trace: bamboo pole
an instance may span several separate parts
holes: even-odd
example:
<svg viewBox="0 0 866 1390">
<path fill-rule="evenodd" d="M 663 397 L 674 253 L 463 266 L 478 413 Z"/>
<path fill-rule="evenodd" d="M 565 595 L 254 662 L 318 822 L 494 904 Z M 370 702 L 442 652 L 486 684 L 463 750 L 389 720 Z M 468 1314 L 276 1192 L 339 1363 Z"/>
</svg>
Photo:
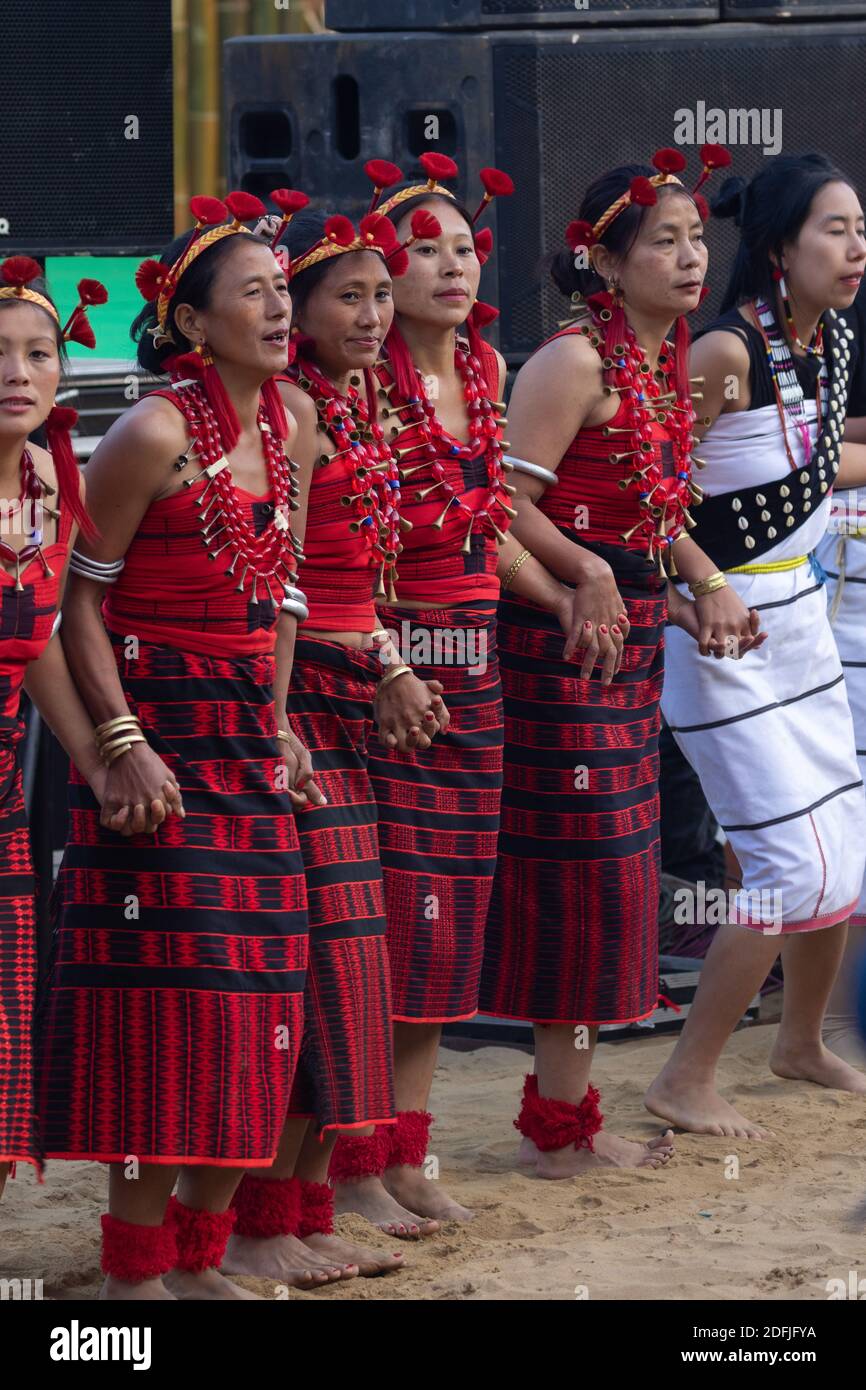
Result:
<svg viewBox="0 0 866 1390">
<path fill-rule="evenodd" d="M 189 114 L 192 181 L 197 192 L 215 195 L 222 191 L 220 135 L 220 53 L 217 0 L 190 0 L 190 35 Z"/>
</svg>

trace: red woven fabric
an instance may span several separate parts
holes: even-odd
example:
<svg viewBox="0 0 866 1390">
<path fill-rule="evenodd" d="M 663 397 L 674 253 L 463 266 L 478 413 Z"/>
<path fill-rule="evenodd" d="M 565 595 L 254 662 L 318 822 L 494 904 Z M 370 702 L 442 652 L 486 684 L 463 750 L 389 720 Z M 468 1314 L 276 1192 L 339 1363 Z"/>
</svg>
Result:
<svg viewBox="0 0 866 1390">
<path fill-rule="evenodd" d="M 235 1232 L 239 1235 L 254 1238 L 267 1238 L 288 1235 L 297 1235 L 301 1212 L 301 1184 L 297 1178 L 277 1179 L 264 1179 L 245 1174 L 233 1196 L 231 1206 L 235 1214 Z"/>
<path fill-rule="evenodd" d="M 177 1260 L 175 1228 L 167 1223 L 154 1227 L 125 1222 L 106 1213 L 101 1216 L 102 1234 L 102 1251 L 101 1266 L 104 1273 L 127 1283 L 137 1283 L 163 1275 L 175 1267 Z"/>
<path fill-rule="evenodd" d="M 169 1202 L 166 1222 L 173 1227 L 177 1245 L 177 1268 L 193 1272 L 202 1272 L 209 1268 L 219 1268 L 225 1253 L 228 1240 L 235 1223 L 235 1213 L 233 1209 L 218 1214 L 188 1207 L 173 1196 Z"/>
<path fill-rule="evenodd" d="M 28 663 L 38 658 L 50 641 L 72 523 L 70 509 L 62 507 L 57 540 L 42 551 L 52 574 L 46 575 L 38 555 L 21 568 L 21 590 L 16 589 L 15 574 L 0 566 L 0 1040 L 0 1162 L 18 1159 L 40 1166 L 34 1121 L 33 1013 L 37 978 L 37 946 L 30 842 L 27 827 L 19 753 L 24 726 L 18 715 L 21 689 Z"/>
<path fill-rule="evenodd" d="M 328 1235 L 333 1233 L 334 1227 L 333 1217 L 334 1207 L 333 1191 L 327 1183 L 320 1183 L 301 1181 L 301 1216 L 297 1233 L 301 1238 L 318 1233 Z"/>
<path fill-rule="evenodd" d="M 580 1105 L 544 1097 L 539 1094 L 537 1077 L 530 1073 L 525 1079 L 521 1111 L 514 1124 L 520 1133 L 534 1142 L 541 1152 L 563 1149 L 571 1143 L 576 1149 L 585 1148 L 594 1150 L 593 1138 L 602 1128 L 604 1118 L 599 1109 L 600 1092 L 590 1085 Z"/>
<path fill-rule="evenodd" d="M 557 485 L 546 488 L 536 505 L 555 524 L 573 533 L 578 541 L 597 542 L 644 553 L 647 543 L 639 528 L 626 543 L 621 537 L 644 519 L 645 515 L 639 505 L 639 491 L 633 486 L 624 490 L 618 484 L 631 477 L 636 463 L 631 456 L 612 463 L 611 456 L 629 447 L 621 443 L 624 436 L 603 434 L 604 430 L 623 428 L 627 412 L 626 403 L 621 398 L 616 414 L 602 425 L 581 429 L 567 448 L 557 471 Z M 650 436 L 655 450 L 641 461 L 644 467 L 650 459 L 660 460 L 664 476 L 669 477 L 676 472 L 671 436 L 663 425 L 653 421 Z M 566 329 L 554 338 L 578 333 L 577 329 Z M 670 526 L 669 534 L 677 534 Z"/>
</svg>

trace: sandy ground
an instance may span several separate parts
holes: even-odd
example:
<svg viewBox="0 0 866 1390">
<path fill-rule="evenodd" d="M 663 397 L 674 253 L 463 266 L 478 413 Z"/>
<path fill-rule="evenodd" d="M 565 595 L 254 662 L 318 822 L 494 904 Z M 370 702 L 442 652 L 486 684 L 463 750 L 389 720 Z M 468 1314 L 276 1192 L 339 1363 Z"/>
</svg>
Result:
<svg viewBox="0 0 866 1390">
<path fill-rule="evenodd" d="M 528 1055 L 515 1048 L 485 1047 L 466 1052 L 442 1049 L 431 1108 L 439 1116 L 430 1141 L 443 1184 L 477 1212 L 474 1221 L 421 1242 L 396 1242 L 375 1232 L 357 1217 L 337 1218 L 341 1233 L 406 1251 L 407 1267 L 397 1275 L 352 1281 L 313 1292 L 289 1291 L 290 1299 L 676 1299 L 827 1299 L 826 1280 L 866 1274 L 866 1098 L 775 1079 L 766 1068 L 775 1025 L 743 1029 L 730 1042 L 722 1069 L 723 1091 L 748 1114 L 770 1126 L 778 1137 L 762 1143 L 679 1135 L 675 1160 L 666 1171 L 608 1171 L 565 1182 L 542 1181 L 515 1167 L 518 1135 L 511 1125 Z M 45 1298 L 94 1298 L 99 1285 L 99 1213 L 105 1209 L 106 1170 L 95 1164 L 54 1162 L 41 1188 L 28 1167 L 10 1184 L 0 1210 L 0 1277 L 43 1278 Z M 650 1038 L 600 1046 L 595 1074 L 609 1128 L 632 1137 L 649 1137 L 660 1128 L 642 1108 L 641 1092 L 669 1053 L 673 1041 Z M 266 1297 L 276 1297 L 271 1282 L 241 1280 Z"/>
</svg>

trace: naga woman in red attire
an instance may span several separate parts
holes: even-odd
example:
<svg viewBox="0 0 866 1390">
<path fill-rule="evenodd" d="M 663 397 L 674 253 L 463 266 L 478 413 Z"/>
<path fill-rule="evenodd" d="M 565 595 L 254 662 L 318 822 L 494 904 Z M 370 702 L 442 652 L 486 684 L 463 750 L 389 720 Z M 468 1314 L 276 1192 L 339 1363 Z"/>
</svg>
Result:
<svg viewBox="0 0 866 1390">
<path fill-rule="evenodd" d="M 12 256 L 0 265 L 0 493 L 4 518 L 0 541 L 0 944 L 0 1195 L 12 1162 L 26 1161 L 42 1167 L 35 1121 L 32 1024 L 37 975 L 37 951 L 33 877 L 18 748 L 25 728 L 19 714 L 22 686 L 69 753 L 99 801 L 104 791 L 105 771 L 94 746 L 92 725 L 72 682 L 60 642 L 58 609 L 69 557 L 80 525 L 92 530 L 83 507 L 83 489 L 68 434 L 75 412 L 54 405 L 67 340 L 95 346 L 85 306 L 105 302 L 107 294 L 98 281 L 83 279 L 79 285 L 80 300 L 64 327 L 42 280 L 39 264 L 27 256 Z M 28 438 L 43 426 L 49 448 L 37 447 Z"/>
<path fill-rule="evenodd" d="M 686 164 L 681 151 L 663 150 L 649 168 L 624 166 L 599 179 L 585 194 L 580 220 L 568 228 L 569 249 L 554 262 L 554 283 L 574 300 L 578 320 L 540 348 L 518 374 L 512 400 L 513 449 L 518 493 L 517 536 L 565 582 L 574 585 L 587 632 L 608 635 L 626 611 L 630 629 L 620 669 L 609 682 L 593 674 L 587 682 L 560 661 L 554 624 L 523 598 L 509 598 L 500 606 L 500 636 L 506 716 L 506 761 L 502 832 L 486 942 L 480 1006 L 485 1013 L 531 1021 L 535 1026 L 535 1074 L 527 1077 L 518 1128 L 525 1138 L 521 1153 L 546 1178 L 568 1177 L 594 1165 L 659 1167 L 672 1153 L 671 1132 L 641 1144 L 607 1134 L 589 1073 L 600 1024 L 635 1022 L 652 1014 L 658 995 L 658 734 L 666 617 L 692 634 L 704 655 L 724 657 L 733 639 L 741 654 L 762 640 L 751 613 L 685 531 L 700 490 L 691 480 L 693 410 L 687 363 L 686 315 L 699 304 L 708 259 L 702 231 L 707 206 L 700 194 L 690 195 L 675 174 Z M 696 597 L 693 604 L 667 585 L 664 565 L 672 560 Z M 703 147 L 704 173 L 729 157 L 715 147 Z"/>
<path fill-rule="evenodd" d="M 372 1275 L 397 1267 L 403 1257 L 342 1241 L 333 1231 L 333 1193 L 327 1182 L 329 1160 L 339 1133 L 372 1133 L 375 1124 L 394 1125 L 390 986 L 375 797 L 369 777 L 367 747 L 374 721 L 386 746 L 423 750 L 448 722 L 438 683 L 423 684 L 390 650 L 376 613 L 375 596 L 387 597 L 401 545 L 400 486 L 397 465 L 377 418 L 373 367 L 393 317 L 392 276 L 403 272 L 408 259 L 388 218 L 372 212 L 355 228 L 346 217 L 304 212 L 292 217 L 280 254 L 288 254 L 296 357 L 281 390 L 299 429 L 293 452 L 301 466 L 312 470 L 300 579 L 307 607 L 296 642 L 287 712 L 310 754 L 326 803 L 299 810 L 297 822 L 308 886 L 310 939 L 304 1043 L 278 1159 L 271 1170 L 246 1175 L 236 1194 L 237 1221 L 224 1268 L 306 1286 L 333 1278 Z M 384 1227 L 391 1235 L 411 1233 L 403 1222 Z M 439 230 L 430 217 L 412 235 Z"/>
<path fill-rule="evenodd" d="M 243 223 L 266 212 L 259 199 L 232 193 L 225 200 L 193 198 L 194 231 L 139 268 L 136 279 L 148 304 L 133 327 L 141 365 L 171 377 L 171 386 L 142 399 L 114 424 L 87 467 L 88 492 L 99 537 L 74 551 L 64 618 L 69 659 L 108 768 L 103 815 L 114 813 L 125 834 L 108 836 L 89 790 L 72 778 L 70 839 L 59 878 L 54 960 L 41 1041 L 40 1114 L 46 1157 L 91 1159 L 110 1164 L 109 1214 L 102 1217 L 105 1298 L 253 1298 L 218 1273 L 234 1218 L 229 1203 L 245 1168 L 270 1166 L 277 1151 L 301 1038 L 307 946 L 306 894 L 293 810 L 317 793 L 293 789 L 308 764 L 287 726 L 285 706 L 299 602 L 295 585 L 298 549 L 290 518 L 305 496 L 286 454 L 292 436 L 273 376 L 287 367 L 291 305 L 285 275 L 271 251 Z M 178 812 L 160 825 L 166 795 Z"/>
<path fill-rule="evenodd" d="M 400 460 L 402 516 L 412 525 L 404 534 L 394 592 L 381 602 L 380 621 L 421 679 L 440 681 L 452 722 L 428 747 L 406 750 L 370 743 L 370 770 L 378 804 L 394 1009 L 396 1123 L 369 1137 L 339 1139 L 332 1164 L 339 1207 L 361 1213 L 391 1232 L 413 1236 L 431 1234 L 442 1220 L 465 1220 L 473 1214 L 428 1178 L 425 1162 L 430 1116 L 428 1105 L 442 1024 L 476 1014 L 485 920 L 495 865 L 502 772 L 502 708 L 496 652 L 495 616 L 501 581 L 530 596 L 566 632 L 565 660 L 580 643 L 572 623 L 572 595 L 505 533 L 514 513 L 502 439 L 504 361 L 481 337 L 477 327 L 496 315 L 476 303 L 481 265 L 491 246 L 490 233 L 475 233 L 476 219 L 494 196 L 512 192 L 511 180 L 498 170 L 483 170 L 484 196 L 474 218 L 441 182 L 459 173 L 451 159 L 430 153 L 420 159 L 428 182 L 399 188 L 381 204 L 402 241 L 415 232 L 419 213 L 438 223 L 411 243 L 406 273 L 394 281 L 395 319 L 376 373 L 383 427 Z M 374 163 L 371 172 L 381 188 L 402 178 L 399 169 Z M 617 655 L 616 638 L 607 643 L 613 661 Z"/>
</svg>

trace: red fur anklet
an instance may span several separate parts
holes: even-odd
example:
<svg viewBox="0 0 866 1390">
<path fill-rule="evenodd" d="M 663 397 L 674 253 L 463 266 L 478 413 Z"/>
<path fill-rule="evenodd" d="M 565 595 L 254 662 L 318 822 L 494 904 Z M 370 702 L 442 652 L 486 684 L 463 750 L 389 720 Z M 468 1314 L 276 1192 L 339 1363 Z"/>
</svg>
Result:
<svg viewBox="0 0 866 1390">
<path fill-rule="evenodd" d="M 341 1135 L 336 1142 L 329 1166 L 329 1176 L 334 1183 L 356 1180 L 368 1176 L 381 1176 L 385 1166 L 388 1151 L 387 1138 L 377 1130 L 370 1136 L 351 1137 Z"/>
<path fill-rule="evenodd" d="M 297 1234 L 301 1211 L 301 1193 L 299 1180 L 293 1177 L 285 1179 L 262 1179 L 245 1174 L 232 1199 L 231 1207 L 236 1215 L 234 1230 L 237 1235 L 254 1238 L 266 1238 Z"/>
<path fill-rule="evenodd" d="M 398 1112 L 395 1126 L 391 1127 L 390 1145 L 386 1168 L 398 1165 L 420 1167 L 423 1163 L 427 1153 L 429 1130 L 434 1117 L 429 1112 L 419 1111 Z"/>
<path fill-rule="evenodd" d="M 224 1256 L 227 1243 L 235 1222 L 235 1212 L 230 1208 L 227 1212 L 215 1213 L 187 1207 L 173 1196 L 169 1203 L 167 1222 L 173 1226 L 177 1244 L 177 1254 L 176 1267 L 191 1272 L 201 1272 L 210 1268 L 219 1268 Z"/>
<path fill-rule="evenodd" d="M 593 1151 L 593 1136 L 602 1128 L 604 1118 L 599 1109 L 600 1092 L 590 1085 L 580 1105 L 539 1096 L 537 1076 L 530 1074 L 525 1079 L 521 1112 L 514 1124 L 521 1134 L 533 1141 L 539 1150 L 545 1152 L 564 1148 L 571 1144 L 577 1149 L 585 1147 Z"/>
<path fill-rule="evenodd" d="M 301 1180 L 300 1184 L 301 1192 L 301 1214 L 297 1233 L 300 1238 L 319 1233 L 329 1235 L 333 1233 L 334 1227 L 333 1217 L 334 1207 L 333 1191 L 328 1184 Z"/>
<path fill-rule="evenodd" d="M 126 1222 L 104 1213 L 101 1218 L 102 1232 L 102 1269 L 105 1274 L 127 1283 L 136 1283 L 159 1277 L 175 1267 L 177 1254 L 174 1230 L 166 1224 L 154 1227 Z"/>
</svg>

